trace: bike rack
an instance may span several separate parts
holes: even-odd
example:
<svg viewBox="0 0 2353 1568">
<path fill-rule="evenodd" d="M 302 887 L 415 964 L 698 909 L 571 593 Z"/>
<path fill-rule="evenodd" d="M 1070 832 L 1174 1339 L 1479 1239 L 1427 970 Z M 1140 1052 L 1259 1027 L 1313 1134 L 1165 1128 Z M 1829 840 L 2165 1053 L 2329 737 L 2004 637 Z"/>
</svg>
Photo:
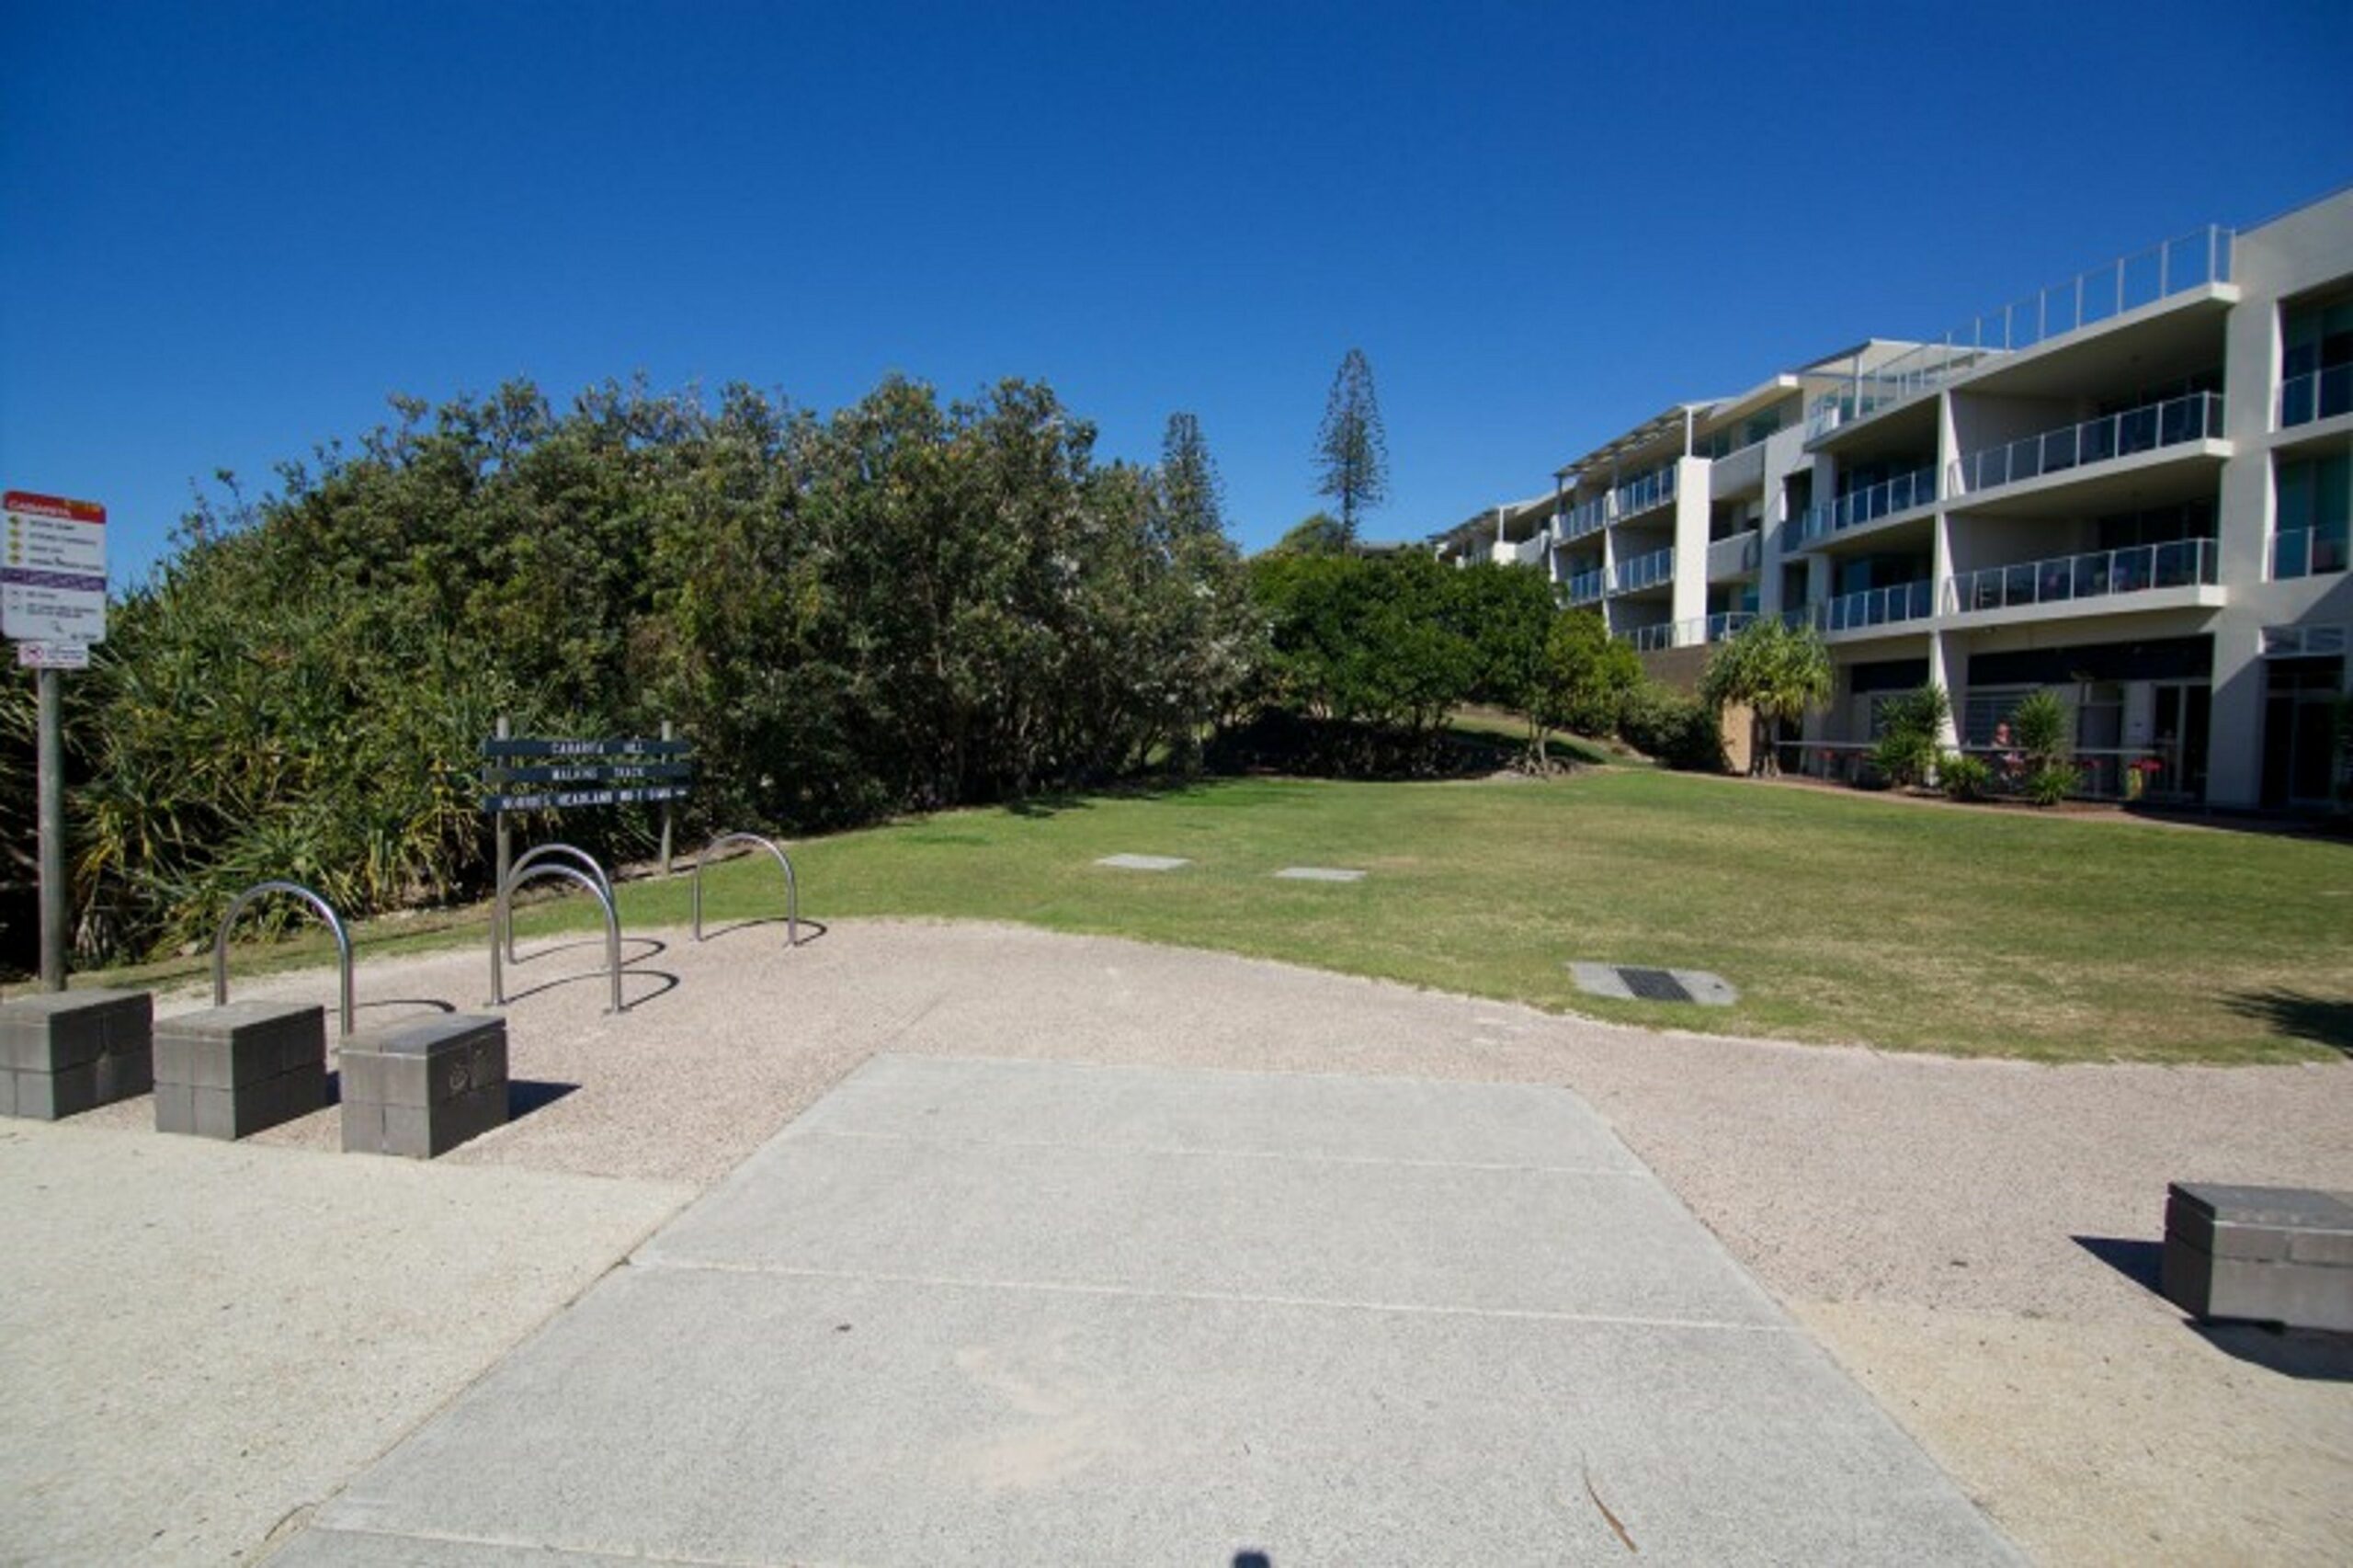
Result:
<svg viewBox="0 0 2353 1568">
<path fill-rule="evenodd" d="M 694 862 L 691 897 L 693 937 L 699 943 L 704 940 L 702 926 L 702 872 L 705 860 L 713 850 L 732 843 L 751 843 L 766 848 L 780 864 L 788 879 L 789 908 L 789 946 L 798 946 L 798 908 L 797 878 L 790 861 L 784 850 L 770 839 L 751 833 L 730 833 L 710 840 L 698 854 Z"/>
<path fill-rule="evenodd" d="M 513 883 L 517 873 L 537 862 L 561 857 L 575 861 L 591 875 L 609 903 L 616 903 L 610 879 L 595 858 L 577 846 L 564 843 L 550 843 L 530 848 L 514 863 L 507 872 L 509 883 Z M 498 927 L 503 931 L 507 962 L 517 962 L 517 949 L 510 917 L 502 917 Z"/>
<path fill-rule="evenodd" d="M 218 927 L 212 954 L 214 1006 L 225 1006 L 228 1002 L 227 944 L 236 917 L 249 903 L 267 894 L 282 892 L 305 900 L 323 918 L 331 932 L 338 949 L 340 978 L 340 1035 L 347 1037 L 354 1032 L 354 999 L 352 947 L 345 926 L 331 904 L 315 891 L 289 881 L 272 880 L 254 884 L 236 894 Z"/>
<path fill-rule="evenodd" d="M 562 878 L 580 884 L 597 899 L 605 917 L 611 1000 L 608 1015 L 626 1011 L 622 997 L 620 926 L 616 908 L 608 887 L 574 867 L 551 860 L 532 867 L 517 863 L 499 890 L 494 909 L 490 949 L 493 1006 L 506 1006 L 503 986 L 502 935 L 511 931 L 511 900 L 514 890 L 527 882 L 550 878 Z"/>
</svg>

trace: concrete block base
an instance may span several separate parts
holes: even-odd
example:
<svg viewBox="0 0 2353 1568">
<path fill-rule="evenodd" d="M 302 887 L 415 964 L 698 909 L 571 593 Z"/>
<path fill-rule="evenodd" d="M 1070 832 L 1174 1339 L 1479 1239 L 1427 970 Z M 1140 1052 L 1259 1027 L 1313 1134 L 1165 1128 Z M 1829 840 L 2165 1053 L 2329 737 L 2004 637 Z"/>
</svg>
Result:
<svg viewBox="0 0 2353 1568">
<path fill-rule="evenodd" d="M 2302 1189 L 2175 1184 L 2169 1189 L 2161 1281 L 2164 1295 L 2194 1317 L 2275 1323 L 2290 1327 L 2353 1332 L 2353 1198 Z"/>
<path fill-rule="evenodd" d="M 146 1092 L 153 1085 L 153 1005 L 148 993 L 108 990 L 48 993 L 0 1006 L 0 1114 L 52 1120 Z"/>
<path fill-rule="evenodd" d="M 344 1150 L 430 1159 L 506 1122 L 508 1043 L 503 1018 L 453 1014 L 410 1021 L 350 1036 L 340 1051 Z"/>
<path fill-rule="evenodd" d="M 158 1131 L 233 1141 L 320 1109 L 325 1105 L 325 1031 L 323 1007 L 248 1001 L 172 1017 L 157 1026 L 154 1038 L 155 1122 Z"/>
</svg>

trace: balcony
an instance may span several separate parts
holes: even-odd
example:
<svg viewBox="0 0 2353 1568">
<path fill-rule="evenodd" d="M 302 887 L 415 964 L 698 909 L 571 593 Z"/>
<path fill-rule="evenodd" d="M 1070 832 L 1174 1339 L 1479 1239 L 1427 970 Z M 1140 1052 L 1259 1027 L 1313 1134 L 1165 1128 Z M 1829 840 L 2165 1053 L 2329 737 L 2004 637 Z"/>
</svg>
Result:
<svg viewBox="0 0 2353 1568">
<path fill-rule="evenodd" d="M 1824 634 L 1851 631 L 1927 619 L 1932 614 L 1934 598 L 1932 584 L 1926 580 L 1847 595 L 1811 607 L 1803 613 L 1805 621 Z"/>
<path fill-rule="evenodd" d="M 1664 649 L 1722 642 L 1757 618 L 1753 611 L 1728 611 L 1708 616 L 1636 628 L 1618 636 L 1639 652 L 1653 652 Z"/>
<path fill-rule="evenodd" d="M 2234 232 L 2211 226 L 2086 271 L 2016 303 L 1985 313 L 1951 332 L 1851 379 L 1848 390 L 1818 399 L 1808 413 L 1807 439 L 1813 441 L 1841 426 L 1953 381 L 1994 358 L 2022 351 L 2180 294 L 2231 280 Z"/>
<path fill-rule="evenodd" d="M 1761 534 L 1755 529 L 1710 543 L 1707 554 L 1707 571 L 1711 582 L 1755 572 L 1761 561 Z"/>
<path fill-rule="evenodd" d="M 1614 520 L 1623 520 L 1673 502 L 1677 495 L 1677 468 L 1668 465 L 1643 475 L 1620 487 L 1611 494 Z"/>
<path fill-rule="evenodd" d="M 2277 411 L 2277 427 L 2283 430 L 2324 419 L 2353 413 L 2353 362 L 2323 368 L 2285 381 L 2279 391 Z"/>
<path fill-rule="evenodd" d="M 1602 598 L 1605 589 L 1605 573 L 1598 568 L 1572 576 L 1566 583 L 1567 603 L 1574 607 L 1596 603 Z"/>
<path fill-rule="evenodd" d="M 1674 574 L 1676 551 L 1670 547 L 1618 563 L 1609 569 L 1607 586 L 1609 593 L 1627 593 L 1671 582 Z"/>
<path fill-rule="evenodd" d="M 1608 495 L 1595 497 L 1562 514 L 1559 520 L 1559 537 L 1564 543 L 1594 534 L 1605 527 L 1609 517 Z"/>
<path fill-rule="evenodd" d="M 1807 507 L 1801 517 L 1800 547 L 1809 546 L 1853 528 L 1936 503 L 1938 497 L 1935 469 L 1931 466 Z"/>
<path fill-rule="evenodd" d="M 2218 580 L 2219 547 L 2213 540 L 2195 539 L 1988 568 L 1946 579 L 1943 608 L 1948 614 L 1964 614 L 2105 598 L 2161 589 L 2214 585 Z"/>
<path fill-rule="evenodd" d="M 1498 540 L 1494 547 L 1493 559 L 1499 563 L 1512 565 L 1532 565 L 1541 562 L 1551 543 L 1546 536 L 1540 534 L 1528 540 L 1517 542 Z"/>
<path fill-rule="evenodd" d="M 1953 464 L 1951 494 L 1972 494 L 2176 445 L 2223 437 L 2223 400 L 2219 393 L 2194 394 L 2112 415 L 1963 456 Z"/>
<path fill-rule="evenodd" d="M 2346 571 L 2347 567 L 2347 529 L 2341 520 L 2336 528 L 2305 528 L 2280 531 L 2273 537 L 2269 577 L 2277 582 Z"/>
</svg>

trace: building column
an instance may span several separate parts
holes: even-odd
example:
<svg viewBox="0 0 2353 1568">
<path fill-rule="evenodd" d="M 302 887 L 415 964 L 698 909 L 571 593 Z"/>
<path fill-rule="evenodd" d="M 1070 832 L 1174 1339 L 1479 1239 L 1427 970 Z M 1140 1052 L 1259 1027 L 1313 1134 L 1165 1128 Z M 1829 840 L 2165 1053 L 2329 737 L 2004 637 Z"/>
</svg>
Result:
<svg viewBox="0 0 2353 1568">
<path fill-rule="evenodd" d="M 2206 803 L 2228 807 L 2253 808 L 2259 804 L 2262 783 L 2262 735 L 2266 679 L 2256 620 L 2225 615 L 2217 619 L 2213 640 Z"/>
<path fill-rule="evenodd" d="M 1959 749 L 1957 717 L 1965 699 L 1965 691 L 1954 678 L 1954 671 L 1965 669 L 1965 653 L 1961 645 L 1966 633 L 1945 631 L 1931 631 L 1928 637 L 1928 684 L 1943 690 L 1949 698 L 1949 712 L 1939 726 L 1937 744 L 1940 752 Z"/>
</svg>

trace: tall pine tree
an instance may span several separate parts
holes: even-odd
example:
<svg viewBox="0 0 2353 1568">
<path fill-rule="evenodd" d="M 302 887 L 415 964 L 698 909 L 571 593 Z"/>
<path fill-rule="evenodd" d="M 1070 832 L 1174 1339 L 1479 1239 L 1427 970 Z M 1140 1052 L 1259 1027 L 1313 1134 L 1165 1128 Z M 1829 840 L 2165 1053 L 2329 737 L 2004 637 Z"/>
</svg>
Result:
<svg viewBox="0 0 2353 1568">
<path fill-rule="evenodd" d="M 1176 412 L 1168 417 L 1159 473 L 1162 502 L 1172 533 L 1183 539 L 1224 534 L 1225 527 L 1222 481 L 1194 414 Z"/>
<path fill-rule="evenodd" d="M 1384 433 L 1369 362 L 1358 348 L 1348 349 L 1336 376 L 1317 444 L 1319 493 L 1337 501 L 1343 546 L 1354 547 L 1361 516 L 1387 500 L 1387 458 Z"/>
</svg>

